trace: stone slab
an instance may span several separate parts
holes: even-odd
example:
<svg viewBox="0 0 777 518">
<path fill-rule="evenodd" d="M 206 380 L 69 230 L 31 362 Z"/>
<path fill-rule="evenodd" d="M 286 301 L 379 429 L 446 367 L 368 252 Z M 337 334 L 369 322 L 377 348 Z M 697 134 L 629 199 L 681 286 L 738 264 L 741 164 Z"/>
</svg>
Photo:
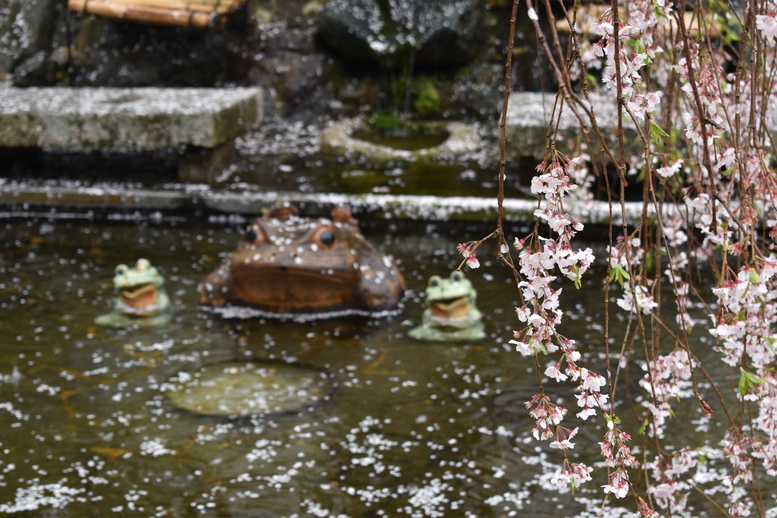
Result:
<svg viewBox="0 0 777 518">
<path fill-rule="evenodd" d="M 543 160 L 545 151 L 545 141 L 555 97 L 553 93 L 525 92 L 513 92 L 510 96 L 507 114 L 506 137 L 507 153 L 519 158 L 531 157 L 539 161 Z M 612 150 L 617 152 L 617 108 L 614 94 L 591 94 L 591 108 L 595 114 L 599 128 Z M 579 137 L 582 130 L 575 116 L 567 106 L 558 121 L 558 126 L 560 138 L 557 142 L 557 148 L 564 152 L 571 151 L 571 141 Z M 624 122 L 624 142 L 627 154 L 642 155 L 643 149 L 634 124 L 629 120 Z M 777 106 L 771 106 L 765 118 L 772 137 L 777 139 Z M 591 141 L 596 143 L 595 135 L 591 132 Z"/>
<path fill-rule="evenodd" d="M 179 211 L 183 212 L 202 211 L 207 213 L 240 214 L 248 217 L 257 215 L 262 207 L 267 207 L 278 201 L 287 201 L 301 205 L 328 207 L 334 204 L 350 206 L 356 216 L 396 220 L 492 222 L 497 218 L 497 203 L 495 198 L 464 196 L 445 197 L 426 195 L 358 194 L 249 191 L 238 192 L 216 189 L 206 185 L 182 184 L 161 189 L 128 188 L 119 184 L 81 186 L 76 183 L 56 182 L 38 184 L 0 180 L 0 211 L 21 212 L 38 210 L 55 211 Z M 610 205 L 605 202 L 579 202 L 568 207 L 583 224 L 605 225 L 610 222 Z M 538 201 L 527 199 L 505 199 L 504 212 L 507 222 L 533 222 Z M 641 221 L 643 202 L 629 202 L 624 205 L 626 210 L 625 217 L 627 224 Z M 612 209 L 614 224 L 619 225 L 622 220 L 620 204 Z M 663 218 L 675 213 L 677 208 L 668 204 L 663 207 Z M 649 217 L 654 216 L 652 204 L 648 209 Z"/>
<path fill-rule="evenodd" d="M 0 147 L 104 147 L 141 149 L 167 148 L 185 145 L 212 148 L 241 135 L 262 119 L 262 88 L 68 88 L 64 87 L 42 88 L 17 88 L 5 86 L 0 88 Z"/>
<path fill-rule="evenodd" d="M 546 137 L 550 123 L 558 124 L 559 138 L 556 145 L 564 152 L 569 150 L 564 148 L 566 141 L 579 137 L 582 130 L 575 115 L 569 108 L 565 108 L 557 122 L 551 116 L 554 105 L 555 95 L 551 93 L 527 92 L 514 92 L 510 95 L 506 123 L 506 137 L 507 153 L 517 157 L 531 157 L 539 161 L 544 158 Z M 591 95 L 592 107 L 596 115 L 597 123 L 603 135 L 611 140 L 610 145 L 616 145 L 617 111 L 614 95 Z M 634 142 L 637 137 L 636 131 L 632 125 L 624 125 L 624 131 L 627 143 Z"/>
</svg>

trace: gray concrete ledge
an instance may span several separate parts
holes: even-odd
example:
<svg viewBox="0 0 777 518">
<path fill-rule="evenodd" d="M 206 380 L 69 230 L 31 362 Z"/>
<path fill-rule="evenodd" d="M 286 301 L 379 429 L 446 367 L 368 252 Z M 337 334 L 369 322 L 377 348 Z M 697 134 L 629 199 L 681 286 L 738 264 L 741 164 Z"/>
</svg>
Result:
<svg viewBox="0 0 777 518">
<path fill-rule="evenodd" d="M 550 118 L 556 95 L 552 93 L 522 92 L 514 92 L 510 95 L 506 123 L 506 142 L 508 154 L 518 157 L 530 157 L 541 161 L 544 157 L 546 136 L 550 122 L 557 123 L 560 137 L 557 141 L 557 148 L 564 152 L 570 151 L 572 142 L 580 137 L 582 129 L 576 117 L 569 107 L 565 107 L 558 121 Z M 591 94 L 590 98 L 591 102 L 590 109 L 594 112 L 598 127 L 612 149 L 617 151 L 617 108 L 614 94 Z M 636 128 L 630 120 L 624 120 L 624 142 L 628 153 L 640 155 L 643 150 Z M 773 137 L 777 139 L 777 113 L 777 108 L 771 108 L 766 118 Z M 597 143 L 595 135 L 591 132 L 592 142 Z"/>
<path fill-rule="evenodd" d="M 206 185 L 184 185 L 163 190 L 133 189 L 111 185 L 84 187 L 63 184 L 35 186 L 0 180 L 0 206 L 6 210 L 26 211 L 34 209 L 62 209 L 68 211 L 110 210 L 123 211 L 141 210 L 158 211 L 185 211 L 200 210 L 230 214 L 257 215 L 261 209 L 279 200 L 325 207 L 335 204 L 348 204 L 356 216 L 404 220 L 496 222 L 497 199 L 465 196 L 443 197 L 438 196 L 373 194 L 355 195 L 331 193 L 271 192 L 232 192 L 213 189 Z M 568 206 L 571 212 L 585 224 L 607 224 L 610 220 L 610 206 L 605 201 Z M 534 212 L 537 208 L 537 200 L 507 199 L 504 204 L 505 217 L 510 222 L 530 222 L 534 220 Z M 627 223 L 639 222 L 643 209 L 642 202 L 625 203 Z M 622 222 L 620 205 L 616 203 L 612 206 L 613 220 L 617 225 Z M 663 212 L 666 217 L 678 209 L 668 205 Z"/>
<path fill-rule="evenodd" d="M 539 161 L 544 158 L 546 137 L 550 123 L 558 124 L 559 140 L 556 146 L 566 152 L 566 140 L 577 139 L 581 133 L 581 127 L 573 112 L 566 106 L 557 121 L 551 118 L 555 97 L 554 93 L 514 92 L 510 95 L 506 123 L 506 145 L 509 154 L 518 157 L 531 157 Z M 613 137 L 611 145 L 616 145 L 615 139 L 617 122 L 617 110 L 614 96 L 600 95 L 591 95 L 592 108 L 596 116 L 597 124 L 605 137 Z M 632 124 L 624 127 L 627 142 L 633 142 L 638 136 Z"/>
<path fill-rule="evenodd" d="M 0 89 L 0 147 L 102 147 L 144 149 L 172 147 L 184 145 L 212 148 L 240 136 L 262 119 L 262 90 L 258 88 L 69 88 L 62 87 L 42 88 L 16 88 L 3 85 Z"/>
</svg>

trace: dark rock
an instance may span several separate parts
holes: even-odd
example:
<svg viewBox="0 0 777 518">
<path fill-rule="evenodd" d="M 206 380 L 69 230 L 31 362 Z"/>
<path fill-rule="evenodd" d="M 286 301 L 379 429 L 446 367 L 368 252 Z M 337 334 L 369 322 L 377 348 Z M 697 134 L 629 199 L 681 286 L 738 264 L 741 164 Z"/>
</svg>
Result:
<svg viewBox="0 0 777 518">
<path fill-rule="evenodd" d="M 54 83 L 56 73 L 54 64 L 48 61 L 45 51 L 41 50 L 28 59 L 19 64 L 14 70 L 14 80 L 15 84 L 23 86 L 32 85 L 46 85 Z"/>
<path fill-rule="evenodd" d="M 0 3 L 0 76 L 8 74 L 19 63 L 48 48 L 50 42 L 54 18 L 53 14 L 57 11 L 57 0 L 6 0 Z"/>
<path fill-rule="evenodd" d="M 318 17 L 317 24 L 321 39 L 349 62 L 370 64 L 380 67 L 402 68 L 414 65 L 422 69 L 437 69 L 461 66 L 473 60 L 485 44 L 486 36 L 481 29 L 483 19 L 482 2 L 475 0 L 329 0 L 324 6 Z"/>
<path fill-rule="evenodd" d="M 53 36 L 46 48 L 44 62 L 37 53 L 33 60 L 14 70 L 14 83 L 18 86 L 48 86 L 56 83 L 74 86 L 110 86 L 115 87 L 160 86 L 202 87 L 219 85 L 229 81 L 234 48 L 244 36 L 239 30 L 215 31 L 191 28 L 155 26 L 70 12 L 58 16 Z M 71 49 L 63 54 L 61 49 Z M 58 63 L 64 59 L 66 64 Z"/>
<path fill-rule="evenodd" d="M 150 26 L 117 20 L 87 16 L 80 27 L 77 40 L 77 51 L 80 56 L 80 62 L 73 65 L 72 78 L 74 86 L 183 86 L 192 87 L 217 85 L 225 79 L 229 53 L 225 47 L 225 33 L 189 28 Z"/>
<path fill-rule="evenodd" d="M 337 67 L 330 57 L 317 48 L 314 41 L 314 29 L 310 26 L 296 26 L 284 21 L 275 21 L 259 27 L 257 32 L 260 36 L 253 46 L 255 50 L 246 74 L 248 84 L 258 84 L 267 88 L 272 94 L 280 113 L 287 117 L 298 118 L 306 118 L 311 114 L 325 110 L 332 97 L 326 87 L 329 78 Z"/>
<path fill-rule="evenodd" d="M 501 105 L 500 101 L 504 94 L 504 64 L 497 61 L 484 61 L 473 65 L 462 73 L 452 82 L 449 95 L 446 100 L 445 105 L 449 112 L 446 117 L 483 120 L 497 120 L 501 111 Z"/>
</svg>

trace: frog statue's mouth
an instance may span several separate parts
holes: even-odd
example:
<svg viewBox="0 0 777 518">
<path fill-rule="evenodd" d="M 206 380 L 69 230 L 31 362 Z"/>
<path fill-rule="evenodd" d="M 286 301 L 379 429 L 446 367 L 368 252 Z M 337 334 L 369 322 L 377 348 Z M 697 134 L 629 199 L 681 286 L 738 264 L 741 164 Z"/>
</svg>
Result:
<svg viewBox="0 0 777 518">
<path fill-rule="evenodd" d="M 152 283 L 144 283 L 144 284 L 122 287 L 120 291 L 122 303 L 135 308 L 139 308 L 149 306 L 155 303 L 157 299 L 157 294 L 156 285 Z"/>
<path fill-rule="evenodd" d="M 232 291 L 234 298 L 246 303 L 275 312 L 284 313 L 332 308 L 350 305 L 355 302 L 355 289 L 359 281 L 356 271 L 330 270 L 324 272 L 284 265 L 263 265 L 232 269 Z"/>
<path fill-rule="evenodd" d="M 433 315 L 440 318 L 455 319 L 463 318 L 468 315 L 470 308 L 470 297 L 467 295 L 459 297 L 442 299 L 431 301 L 430 305 L 431 311 Z"/>
</svg>

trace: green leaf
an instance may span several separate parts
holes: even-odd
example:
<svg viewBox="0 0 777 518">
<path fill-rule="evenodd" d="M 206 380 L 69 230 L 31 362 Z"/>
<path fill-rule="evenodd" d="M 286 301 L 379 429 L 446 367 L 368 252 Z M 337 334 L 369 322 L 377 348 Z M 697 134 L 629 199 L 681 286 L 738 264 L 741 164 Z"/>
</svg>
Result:
<svg viewBox="0 0 777 518">
<path fill-rule="evenodd" d="M 744 370 L 741 370 L 740 379 L 738 385 L 738 392 L 740 395 L 744 395 L 748 392 L 747 378 L 746 378 Z"/>
<path fill-rule="evenodd" d="M 641 40 L 635 38 L 631 38 L 628 43 L 634 48 L 635 52 L 642 54 L 646 54 L 647 52 L 645 47 Z M 645 58 L 645 62 L 647 62 L 647 58 Z"/>
<path fill-rule="evenodd" d="M 751 373 L 749 373 L 740 367 L 740 378 L 738 386 L 738 393 L 743 396 L 747 394 L 750 390 L 754 389 L 761 384 L 766 383 L 765 379 Z"/>
<path fill-rule="evenodd" d="M 581 274 L 579 268 L 580 267 L 574 266 L 573 271 L 575 273 L 575 277 L 574 282 L 576 289 L 581 289 L 582 285 L 581 278 Z"/>
<path fill-rule="evenodd" d="M 653 121 L 651 119 L 650 126 L 651 134 L 657 139 L 664 137 L 669 137 L 671 136 L 667 133 L 659 126 Z"/>
<path fill-rule="evenodd" d="M 630 279 L 630 276 L 628 272 L 620 266 L 616 266 L 610 271 L 609 280 L 611 282 L 617 282 L 623 289 L 624 282 Z"/>
<path fill-rule="evenodd" d="M 658 17 L 663 18 L 668 20 L 669 18 L 666 14 L 658 5 L 659 4 L 654 4 L 653 9 L 655 13 Z"/>
</svg>

